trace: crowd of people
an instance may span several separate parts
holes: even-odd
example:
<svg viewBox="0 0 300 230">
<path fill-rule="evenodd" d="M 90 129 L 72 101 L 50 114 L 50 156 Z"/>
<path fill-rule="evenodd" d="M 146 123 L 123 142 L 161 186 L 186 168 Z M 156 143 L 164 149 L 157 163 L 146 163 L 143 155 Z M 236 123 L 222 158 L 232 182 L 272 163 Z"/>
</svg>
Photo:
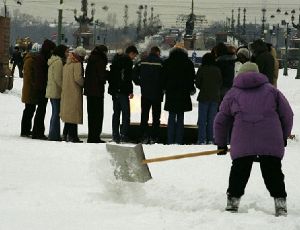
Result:
<svg viewBox="0 0 300 230">
<path fill-rule="evenodd" d="M 220 43 L 202 57 L 202 63 L 196 74 L 193 63 L 189 58 L 186 50 L 181 47 L 175 47 L 170 50 L 169 57 L 163 61 L 160 56 L 160 49 L 155 46 L 150 49 L 148 53 L 144 53 L 138 62 L 134 64 L 134 61 L 139 53 L 135 46 L 128 46 L 124 53 L 117 53 L 114 57 L 108 71 L 107 47 L 103 45 L 96 46 L 88 57 L 86 68 L 82 67 L 86 54 L 84 47 L 78 47 L 70 53 L 68 46 L 62 45 L 57 46 L 51 41 L 46 39 L 42 45 L 39 51 L 33 49 L 25 55 L 22 61 L 18 47 L 12 59 L 15 66 L 21 63 L 19 68 L 23 79 L 22 101 L 25 105 L 21 125 L 21 136 L 30 136 L 34 139 L 47 139 L 53 141 L 83 142 L 78 138 L 78 125 L 83 123 L 83 94 L 87 99 L 88 129 L 88 143 L 104 143 L 100 136 L 102 131 L 105 85 L 108 81 L 108 92 L 112 97 L 113 104 L 112 127 L 112 139 L 117 143 L 133 141 L 129 139 L 130 113 L 130 100 L 133 96 L 133 83 L 141 88 L 141 113 L 139 142 L 146 143 L 157 143 L 159 139 L 160 120 L 163 100 L 165 95 L 164 110 L 169 112 L 167 128 L 167 144 L 184 144 L 184 113 L 192 110 L 191 96 L 199 89 L 198 100 L 198 131 L 197 144 L 215 144 L 213 128 L 215 117 L 219 110 L 219 106 L 227 92 L 232 88 L 235 77 L 239 75 L 244 64 L 255 63 L 259 72 L 265 75 L 270 83 L 276 88 L 278 75 L 278 63 L 275 50 L 272 46 L 259 39 L 246 46 L 237 49 L 233 46 Z M 50 99 L 52 110 L 48 138 L 45 134 L 44 121 L 48 99 Z M 60 119 L 65 123 L 62 135 L 60 129 Z M 150 109 L 152 113 L 152 125 L 148 125 Z"/>
<path fill-rule="evenodd" d="M 271 195 L 275 200 L 276 216 L 287 214 L 284 178 L 281 168 L 281 162 L 293 122 L 293 112 L 286 98 L 277 88 L 278 66 L 275 49 L 270 45 L 259 39 L 246 46 L 237 48 L 220 43 L 202 57 L 202 64 L 195 73 L 193 62 L 189 59 L 187 51 L 181 47 L 174 47 L 166 60 L 161 60 L 159 47 L 153 46 L 136 64 L 134 61 L 139 53 L 135 46 L 128 46 L 124 52 L 115 55 L 108 71 L 108 48 L 103 45 L 96 46 L 88 57 L 85 69 L 83 65 L 87 51 L 81 46 L 70 52 L 66 45 L 55 45 L 51 40 L 44 40 L 40 51 L 32 49 L 24 58 L 23 73 L 19 75 L 23 77 L 22 101 L 25 105 L 21 123 L 21 136 L 53 141 L 82 142 L 78 136 L 78 124 L 83 124 L 83 94 L 87 100 L 88 132 L 87 143 L 105 143 L 101 138 L 104 110 L 105 85 L 108 81 L 108 92 L 111 96 L 113 104 L 112 127 L 112 141 L 118 143 L 129 142 L 130 110 L 130 101 L 133 97 L 133 83 L 141 88 L 141 105 L 140 142 L 149 144 L 158 143 L 162 102 L 165 101 L 164 110 L 169 112 L 167 128 L 167 144 L 183 144 L 184 130 L 184 113 L 192 110 L 191 96 L 199 89 L 198 100 L 198 135 L 197 144 L 214 144 L 218 146 L 220 156 L 227 153 L 229 143 L 232 163 L 227 192 L 227 211 L 238 212 L 240 199 L 244 192 L 251 171 L 252 163 L 259 160 L 264 182 Z M 52 111 L 48 138 L 45 134 L 44 122 L 48 100 L 50 99 Z M 12 57 L 16 66 L 19 62 L 19 55 Z M 150 109 L 152 112 L 152 125 L 148 125 Z M 60 120 L 65 123 L 61 137 Z"/>
</svg>

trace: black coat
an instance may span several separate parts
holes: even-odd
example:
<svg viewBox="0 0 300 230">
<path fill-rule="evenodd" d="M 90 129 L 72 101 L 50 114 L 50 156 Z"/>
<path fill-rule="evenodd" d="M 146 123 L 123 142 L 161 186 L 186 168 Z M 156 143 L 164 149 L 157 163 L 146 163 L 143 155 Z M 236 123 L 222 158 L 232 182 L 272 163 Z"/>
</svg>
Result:
<svg viewBox="0 0 300 230">
<path fill-rule="evenodd" d="M 84 95 L 88 96 L 103 97 L 104 95 L 104 86 L 106 82 L 107 74 L 106 67 L 108 62 L 106 54 L 102 52 L 92 52 L 92 53 L 89 58 L 88 61 L 85 73 L 84 91 Z"/>
<path fill-rule="evenodd" d="M 133 93 L 132 75 L 132 71 L 133 63 L 129 56 L 125 54 L 116 54 L 113 58 L 109 76 L 108 79 L 109 84 L 108 93 L 112 95 L 113 96 L 117 93 L 123 94 L 125 95 L 129 95 Z"/>
<path fill-rule="evenodd" d="M 135 84 L 140 85 L 141 89 L 141 93 L 142 97 L 144 97 L 152 101 L 162 101 L 163 97 L 162 82 L 163 84 L 162 75 L 162 69 L 163 65 L 162 64 L 163 62 L 157 55 L 151 54 L 149 56 L 135 65 L 134 69 L 134 73 L 133 75 Z"/>
<path fill-rule="evenodd" d="M 258 66 L 260 74 L 261 73 L 267 76 L 268 79 L 271 84 L 275 83 L 274 82 L 275 74 L 275 62 L 274 58 L 269 51 L 266 43 L 259 41 L 255 41 L 251 46 L 253 52 L 252 61 L 256 63 Z"/>
<path fill-rule="evenodd" d="M 22 53 L 19 51 L 14 51 L 11 59 L 11 63 L 16 64 L 14 65 L 19 65 L 23 66 L 23 60 Z"/>
<path fill-rule="evenodd" d="M 197 100 L 201 102 L 219 102 L 220 100 L 220 92 L 222 84 L 222 75 L 220 70 L 217 66 L 213 65 L 204 65 L 200 67 L 199 68 L 196 75 L 196 80 L 195 82 L 196 86 L 200 91 L 198 95 Z"/>
<path fill-rule="evenodd" d="M 181 112 L 192 111 L 191 93 L 195 92 L 194 84 L 195 76 L 195 72 L 193 63 L 189 59 L 187 54 L 181 49 L 176 49 L 170 52 L 170 57 L 164 62 L 163 69 L 163 77 L 164 82 L 163 87 L 165 91 L 166 96 L 164 109 L 170 112 L 174 112 L 176 113 Z"/>
<path fill-rule="evenodd" d="M 236 55 L 228 54 L 220 56 L 216 60 L 217 66 L 218 66 L 222 74 L 222 79 L 223 81 L 222 88 L 229 89 L 232 87 L 235 71 L 235 65 Z"/>
</svg>

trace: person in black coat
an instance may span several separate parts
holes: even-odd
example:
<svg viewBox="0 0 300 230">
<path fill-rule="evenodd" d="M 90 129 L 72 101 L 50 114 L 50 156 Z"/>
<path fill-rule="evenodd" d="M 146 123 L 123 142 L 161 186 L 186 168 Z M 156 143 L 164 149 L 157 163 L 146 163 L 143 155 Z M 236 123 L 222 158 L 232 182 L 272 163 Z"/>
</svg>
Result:
<svg viewBox="0 0 300 230">
<path fill-rule="evenodd" d="M 158 141 L 159 128 L 160 124 L 161 108 L 161 103 L 163 98 L 162 81 L 162 72 L 163 62 L 160 56 L 160 49 L 156 46 L 152 47 L 149 55 L 135 66 L 134 71 L 134 79 L 135 84 L 140 85 L 141 89 L 141 120 L 140 124 L 142 143 L 154 143 Z M 152 107 L 152 131 L 151 133 L 147 130 L 148 128 L 149 112 Z"/>
<path fill-rule="evenodd" d="M 12 75 L 14 75 L 15 68 L 17 65 L 19 72 L 19 77 L 22 78 L 23 78 L 23 65 L 24 63 L 22 54 L 19 47 L 17 46 L 15 46 L 14 51 L 12 55 L 12 57 L 10 61 L 12 65 L 13 63 L 12 70 Z"/>
<path fill-rule="evenodd" d="M 214 54 L 210 53 L 206 53 L 202 58 L 202 65 L 198 69 L 196 76 L 195 86 L 200 90 L 197 99 L 199 103 L 198 106 L 198 139 L 197 144 L 213 144 L 213 125 L 214 119 L 217 113 L 220 100 L 220 93 L 222 82 L 222 75 L 220 69 L 216 66 Z"/>
<path fill-rule="evenodd" d="M 163 88 L 165 91 L 165 103 L 164 110 L 169 111 L 168 124 L 168 144 L 183 144 L 184 128 L 184 112 L 191 111 L 192 109 L 191 94 L 195 93 L 194 81 L 195 79 L 195 73 L 194 66 L 191 60 L 189 60 L 187 52 L 181 48 L 173 48 L 170 52 L 169 58 L 164 62 L 163 69 Z"/>
<path fill-rule="evenodd" d="M 251 61 L 257 64 L 259 69 L 259 72 L 267 76 L 268 79 L 271 84 L 275 83 L 274 82 L 275 76 L 275 62 L 274 58 L 270 52 L 269 51 L 268 46 L 263 40 L 259 39 L 256 39 L 251 45 L 250 43 L 250 48 L 253 54 L 251 58 Z"/>
<path fill-rule="evenodd" d="M 104 102 L 104 88 L 106 81 L 107 76 L 107 72 L 106 67 L 108 62 L 107 55 L 108 50 L 106 46 L 100 45 L 94 48 L 89 56 L 85 72 L 84 93 L 87 97 L 87 102 L 88 124 L 88 136 L 87 143 L 104 143 L 105 141 L 101 140 L 100 136 L 102 131 L 103 120 Z"/>
<path fill-rule="evenodd" d="M 227 47 L 224 43 L 220 43 L 215 47 L 216 57 L 216 63 L 219 68 L 221 71 L 222 77 L 221 96 L 221 100 L 222 100 L 226 93 L 232 86 L 235 73 L 235 62 L 237 57 L 236 57 L 235 53 L 231 52 L 229 52 L 229 47 Z"/>
<path fill-rule="evenodd" d="M 132 70 L 133 65 L 133 61 L 139 52 L 135 46 L 130 46 L 126 49 L 125 54 L 116 54 L 113 59 L 110 72 L 108 81 L 109 83 L 108 93 L 111 94 L 113 102 L 113 114 L 112 121 L 113 141 L 118 142 L 129 142 L 128 132 L 130 123 L 130 108 L 129 99 L 133 98 Z M 120 131 L 120 116 L 122 112 L 122 127 Z"/>
</svg>

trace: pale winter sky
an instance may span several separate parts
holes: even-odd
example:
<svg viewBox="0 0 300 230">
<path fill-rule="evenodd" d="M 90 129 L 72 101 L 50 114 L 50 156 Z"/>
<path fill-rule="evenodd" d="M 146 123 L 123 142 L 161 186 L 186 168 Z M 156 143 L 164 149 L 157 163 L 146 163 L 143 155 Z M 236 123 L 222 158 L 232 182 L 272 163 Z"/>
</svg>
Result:
<svg viewBox="0 0 300 230">
<path fill-rule="evenodd" d="M 282 13 L 273 19 L 273 22 L 277 17 L 278 21 L 284 18 L 283 13 L 286 11 L 290 12 L 294 8 L 298 17 L 300 10 L 300 0 L 234 0 L 236 1 L 230 0 L 195 0 L 195 14 L 200 15 L 206 15 L 208 22 L 219 20 L 224 20 L 228 17 L 231 17 L 231 10 L 234 9 L 235 19 L 237 19 L 237 13 L 239 6 L 241 9 L 241 22 L 243 17 L 242 11 L 245 7 L 247 11 L 246 21 L 260 23 L 262 16 L 261 10 L 265 7 L 267 10 L 266 16 L 268 21 L 270 21 L 270 15 L 275 13 L 277 8 L 281 9 Z M 126 3 L 129 7 L 129 23 L 138 21 L 136 12 L 139 5 L 148 5 L 148 16 L 150 16 L 150 8 L 154 6 L 154 15 L 159 14 L 163 24 L 167 26 L 172 25 L 176 25 L 176 19 L 179 14 L 189 14 L 191 11 L 191 0 L 128 0 L 124 1 L 120 0 L 88 0 L 88 3 L 95 3 L 96 13 L 95 19 L 106 20 L 108 13 L 117 13 L 117 24 L 121 26 L 125 23 L 123 23 L 124 7 Z M 49 21 L 53 21 L 57 19 L 57 12 L 60 0 L 21 0 L 24 4 L 21 6 L 17 5 L 15 0 L 6 0 L 9 10 L 19 9 L 22 12 L 48 19 Z M 80 10 L 81 0 L 63 0 L 64 4 L 64 21 L 69 22 L 73 21 L 73 10 L 75 7 L 79 13 Z M 108 6 L 108 11 L 101 10 L 103 6 Z M 0 2 L 0 7 L 2 7 L 5 0 Z"/>
</svg>

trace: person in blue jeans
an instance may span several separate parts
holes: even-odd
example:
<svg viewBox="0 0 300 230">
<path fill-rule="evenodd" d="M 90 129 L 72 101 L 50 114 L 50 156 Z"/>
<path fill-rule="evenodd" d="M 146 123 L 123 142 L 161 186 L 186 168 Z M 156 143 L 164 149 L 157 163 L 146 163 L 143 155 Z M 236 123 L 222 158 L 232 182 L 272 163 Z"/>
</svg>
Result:
<svg viewBox="0 0 300 230">
<path fill-rule="evenodd" d="M 195 93 L 194 83 L 195 77 L 195 72 L 193 63 L 189 60 L 187 52 L 185 49 L 180 48 L 176 48 L 171 49 L 169 57 L 163 64 L 162 74 L 163 76 L 163 88 L 165 92 L 165 101 L 164 110 L 169 111 L 168 126 L 168 144 L 183 144 L 184 136 L 184 112 L 191 111 L 192 109 L 191 94 Z"/>
<path fill-rule="evenodd" d="M 128 46 L 124 54 L 116 54 L 113 58 L 108 81 L 109 83 L 108 94 L 112 95 L 113 105 L 112 129 L 113 135 L 113 140 L 117 143 L 124 142 L 128 142 L 129 140 L 128 132 L 130 123 L 130 108 L 129 99 L 133 98 L 132 70 L 133 66 L 133 61 L 139 52 L 135 46 Z M 120 131 L 120 116 L 122 113 L 122 125 Z"/>
<path fill-rule="evenodd" d="M 197 144 L 213 144 L 213 122 L 218 110 L 218 103 L 214 102 L 199 102 L 198 107 L 198 123 L 197 121 L 198 129 L 198 137 Z"/>
<path fill-rule="evenodd" d="M 195 82 L 196 86 L 200 91 L 197 98 L 199 102 L 198 107 L 198 137 L 197 144 L 212 144 L 214 140 L 213 139 L 213 125 L 214 119 L 217 113 L 219 104 L 221 91 L 222 81 L 222 77 L 220 69 L 216 65 L 215 58 L 212 53 L 206 53 L 202 59 L 202 64 L 199 68 L 196 75 L 196 80 Z"/>
</svg>

